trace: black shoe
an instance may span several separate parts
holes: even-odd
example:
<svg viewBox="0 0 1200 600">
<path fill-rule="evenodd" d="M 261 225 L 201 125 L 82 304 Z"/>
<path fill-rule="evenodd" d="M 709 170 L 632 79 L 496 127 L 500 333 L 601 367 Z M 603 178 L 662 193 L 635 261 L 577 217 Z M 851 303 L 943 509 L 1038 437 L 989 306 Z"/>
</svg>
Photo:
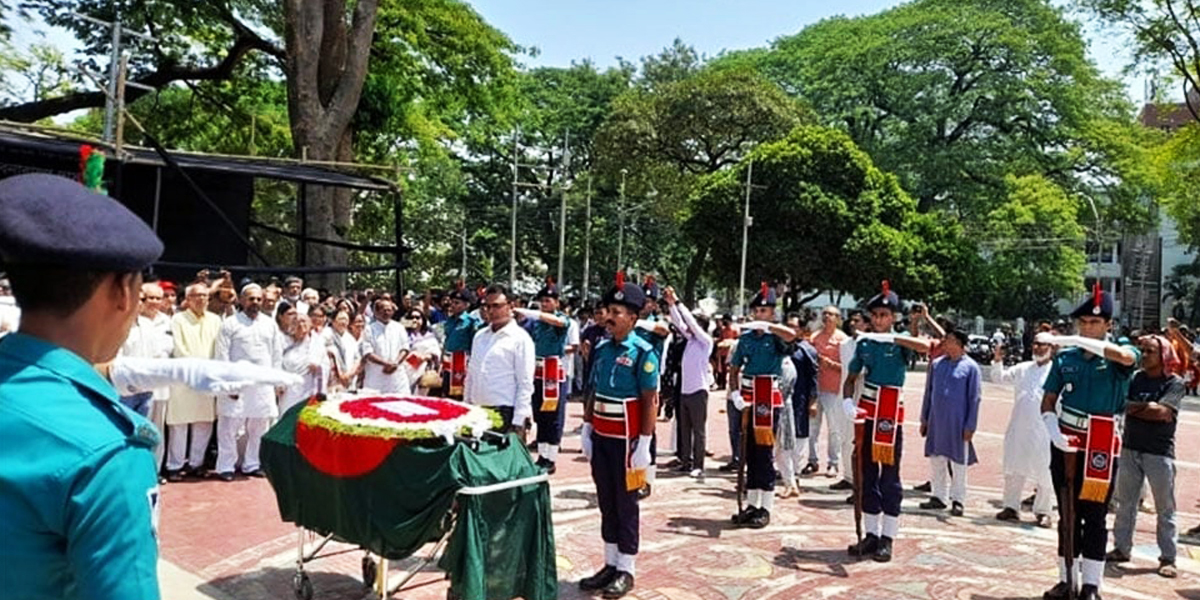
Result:
<svg viewBox="0 0 1200 600">
<path fill-rule="evenodd" d="M 609 585 L 617 576 L 617 571 L 614 565 L 606 565 L 599 571 L 591 576 L 581 579 L 579 583 L 579 588 L 584 591 L 594 591 L 603 589 Z"/>
<path fill-rule="evenodd" d="M 1102 600 L 1098 590 L 1097 586 L 1089 584 L 1085 584 L 1081 586 L 1078 596 L 1076 596 L 1077 600 Z"/>
<path fill-rule="evenodd" d="M 637 500 L 642 500 L 647 498 L 651 496 L 652 490 L 651 484 L 647 483 L 637 491 Z"/>
<path fill-rule="evenodd" d="M 688 473 L 693 470 L 692 464 L 688 462 L 677 461 L 677 463 L 674 467 L 670 467 L 672 471 L 682 473 Z"/>
<path fill-rule="evenodd" d="M 952 506 L 950 512 L 951 516 L 961 517 L 964 513 L 964 508 L 961 502 L 952 502 Z"/>
<path fill-rule="evenodd" d="M 235 478 L 234 473 L 230 472 L 222 472 L 217 475 L 218 479 L 224 482 L 232 482 Z"/>
<path fill-rule="evenodd" d="M 757 508 L 752 513 L 747 520 L 743 523 L 746 527 L 754 529 L 762 529 L 769 525 L 770 521 L 769 511 L 763 508 Z"/>
<path fill-rule="evenodd" d="M 819 464 L 809 463 L 802 468 L 800 472 L 800 476 L 810 476 L 816 473 L 819 469 Z"/>
<path fill-rule="evenodd" d="M 721 466 L 717 469 L 722 472 L 736 472 L 740 466 L 737 461 L 732 461 Z"/>
<path fill-rule="evenodd" d="M 835 490 L 839 491 L 848 490 L 852 490 L 854 486 L 850 481 L 843 479 L 829 486 L 829 490 Z"/>
<path fill-rule="evenodd" d="M 1056 585 L 1042 595 L 1043 600 L 1066 600 L 1068 597 L 1069 586 L 1066 582 L 1060 581 Z"/>
<path fill-rule="evenodd" d="M 873 556 L 874 561 L 879 562 L 890 562 L 892 558 L 892 549 L 893 541 L 891 537 L 884 536 L 879 539 L 878 547 Z"/>
<path fill-rule="evenodd" d="M 253 478 L 265 478 L 267 474 L 260 469 L 255 469 L 255 470 L 243 473 L 245 476 Z"/>
<path fill-rule="evenodd" d="M 664 468 L 673 470 L 677 470 L 683 463 L 679 458 L 675 458 L 664 466 Z"/>
<path fill-rule="evenodd" d="M 919 508 L 927 510 L 941 510 L 947 508 L 947 506 L 944 502 L 934 496 L 927 501 L 920 504 Z"/>
<path fill-rule="evenodd" d="M 929 493 L 932 491 L 931 482 L 927 481 L 912 488 L 916 491 Z"/>
<path fill-rule="evenodd" d="M 181 470 L 168 470 L 166 473 L 166 481 L 174 483 L 183 481 L 184 475 Z"/>
<path fill-rule="evenodd" d="M 851 505 L 855 504 L 856 498 L 854 494 L 852 494 L 846 498 L 845 501 L 846 504 Z"/>
<path fill-rule="evenodd" d="M 554 462 L 548 461 L 542 468 L 544 472 L 548 475 L 554 475 L 556 472 L 556 466 Z"/>
<path fill-rule="evenodd" d="M 1130 562 L 1131 558 L 1117 549 L 1113 549 L 1105 555 L 1105 563 L 1125 563 Z"/>
<path fill-rule="evenodd" d="M 603 589 L 601 593 L 601 597 L 608 600 L 613 600 L 621 598 L 630 592 L 634 586 L 634 575 L 623 571 L 617 571 L 614 578 Z"/>
<path fill-rule="evenodd" d="M 1019 521 L 1019 515 L 1016 510 L 1006 507 L 998 513 L 995 518 L 1002 521 Z"/>
<path fill-rule="evenodd" d="M 756 508 L 747 505 L 738 513 L 731 516 L 731 522 L 736 525 L 742 525 L 748 522 L 751 517 L 755 514 Z"/>
<path fill-rule="evenodd" d="M 879 538 L 876 534 L 868 533 L 860 543 L 849 545 L 847 551 L 850 556 L 869 556 L 874 555 L 879 545 Z"/>
</svg>

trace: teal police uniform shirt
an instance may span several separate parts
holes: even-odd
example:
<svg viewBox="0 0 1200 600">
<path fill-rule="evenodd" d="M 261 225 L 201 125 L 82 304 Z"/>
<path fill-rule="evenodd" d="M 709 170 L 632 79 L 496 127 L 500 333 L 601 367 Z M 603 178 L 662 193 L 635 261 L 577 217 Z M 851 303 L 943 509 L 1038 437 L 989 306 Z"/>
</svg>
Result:
<svg viewBox="0 0 1200 600">
<path fill-rule="evenodd" d="M 1063 406 L 1089 414 L 1110 415 L 1123 412 L 1131 378 L 1141 357 L 1136 347 L 1125 345 L 1121 346 L 1133 351 L 1137 359 L 1134 366 L 1125 366 L 1075 347 L 1067 348 L 1056 354 L 1043 386 L 1044 391 L 1058 394 Z"/>
<path fill-rule="evenodd" d="M 645 329 L 635 327 L 633 334 L 648 342 L 651 346 L 653 351 L 661 358 L 664 350 L 667 337 Z M 646 321 L 657 323 L 663 319 L 660 316 L 652 314 L 645 318 Z"/>
<path fill-rule="evenodd" d="M 562 357 L 565 353 L 565 349 L 568 336 L 569 325 L 557 326 L 538 320 L 532 326 L 530 333 L 534 343 L 535 356 L 539 358 L 550 357 Z M 556 311 L 554 315 L 565 320 L 568 318 L 563 313 Z"/>
<path fill-rule="evenodd" d="M 741 369 L 741 374 L 749 376 L 760 375 L 771 375 L 780 376 L 782 372 L 782 362 L 784 358 L 790 355 L 793 350 L 793 345 L 772 333 L 756 331 L 747 331 L 739 336 L 736 348 L 730 364 Z"/>
<path fill-rule="evenodd" d="M 597 394 L 611 398 L 630 398 L 639 397 L 642 391 L 657 389 L 659 376 L 659 359 L 649 343 L 640 337 L 630 333 L 623 342 L 608 338 L 600 342 L 594 353 L 594 361 L 592 369 L 592 383 Z"/>
<path fill-rule="evenodd" d="M 443 326 L 445 340 L 444 345 L 445 352 L 471 352 L 473 339 L 476 332 L 484 326 L 481 318 L 465 312 L 459 315 L 447 318 Z"/>
<path fill-rule="evenodd" d="M 155 532 L 158 510 L 158 490 L 152 450 L 159 441 L 157 431 L 147 421 L 119 404 L 117 392 L 84 359 L 69 351 L 19 332 L 0 338 L 0 434 L 5 439 L 0 448 L 0 590 L 0 597 L 26 600 L 71 599 L 142 600 L 159 598 L 156 573 L 157 547 Z"/>
<path fill-rule="evenodd" d="M 885 343 L 873 340 L 861 339 L 857 341 L 853 357 L 847 371 L 852 374 L 857 374 L 866 369 L 865 382 L 876 385 L 902 387 L 905 381 L 907 365 L 911 356 L 910 350 L 894 343 Z"/>
</svg>

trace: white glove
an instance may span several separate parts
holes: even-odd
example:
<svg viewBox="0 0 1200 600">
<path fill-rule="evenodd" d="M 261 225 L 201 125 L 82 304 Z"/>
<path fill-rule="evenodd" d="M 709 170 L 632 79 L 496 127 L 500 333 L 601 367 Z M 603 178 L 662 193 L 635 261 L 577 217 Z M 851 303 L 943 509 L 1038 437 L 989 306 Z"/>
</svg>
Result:
<svg viewBox="0 0 1200 600">
<path fill-rule="evenodd" d="M 729 392 L 729 400 L 733 403 L 735 410 L 741 411 L 745 409 L 747 403 L 740 390 L 735 389 Z"/>
<path fill-rule="evenodd" d="M 857 404 L 853 398 L 847 397 L 843 399 L 842 405 L 845 415 L 852 420 L 856 418 L 858 411 Z"/>
<path fill-rule="evenodd" d="M 743 323 L 738 326 L 739 330 L 749 330 L 768 331 L 770 327 L 771 323 L 767 321 L 755 320 L 749 322 Z"/>
<path fill-rule="evenodd" d="M 634 451 L 631 460 L 631 467 L 634 469 L 642 469 L 648 467 L 651 461 L 650 450 L 652 437 L 649 435 L 640 435 L 636 441 Z"/>
<path fill-rule="evenodd" d="M 119 357 L 111 363 L 109 376 L 115 388 L 124 395 L 171 385 L 184 385 L 197 391 L 218 394 L 236 394 L 248 387 L 259 385 L 282 387 L 301 384 L 304 380 L 301 376 L 276 369 L 255 365 L 248 362 L 231 363 L 222 361 L 194 358 L 155 359 L 151 358 Z"/>
<path fill-rule="evenodd" d="M 514 312 L 527 318 L 538 319 L 540 316 L 540 311 L 524 308 L 515 308 Z"/>
<path fill-rule="evenodd" d="M 581 431 L 581 442 L 582 452 L 586 459 L 590 462 L 593 450 L 592 434 L 593 430 L 591 423 L 583 423 Z"/>
<path fill-rule="evenodd" d="M 893 334 L 874 333 L 866 332 L 858 334 L 858 339 L 863 340 L 871 340 L 883 343 L 894 343 L 897 336 Z"/>
<path fill-rule="evenodd" d="M 1099 340 L 1076 335 L 1069 336 L 1060 336 L 1056 337 L 1054 343 L 1063 346 L 1075 346 L 1090 352 L 1098 356 L 1104 357 L 1105 349 L 1109 347 L 1109 343 L 1103 340 Z"/>
<path fill-rule="evenodd" d="M 1054 446 L 1064 452 L 1074 452 L 1077 450 L 1070 446 L 1067 440 L 1061 431 L 1057 416 L 1052 412 L 1044 412 L 1042 415 L 1042 420 L 1045 426 L 1049 439 Z"/>
</svg>

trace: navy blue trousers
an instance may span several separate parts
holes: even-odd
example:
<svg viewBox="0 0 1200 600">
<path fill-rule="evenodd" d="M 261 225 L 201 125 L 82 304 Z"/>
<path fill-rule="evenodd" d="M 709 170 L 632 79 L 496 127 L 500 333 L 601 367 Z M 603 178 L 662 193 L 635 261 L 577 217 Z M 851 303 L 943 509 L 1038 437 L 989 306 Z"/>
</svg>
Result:
<svg viewBox="0 0 1200 600">
<path fill-rule="evenodd" d="M 604 543 L 616 543 L 621 554 L 637 555 L 639 542 L 639 508 L 636 490 L 626 491 L 626 477 L 625 460 L 632 442 L 608 437 L 593 433 L 593 453 L 591 461 L 591 471 L 597 494 L 597 501 L 601 516 L 601 532 Z"/>
<path fill-rule="evenodd" d="M 541 411 L 543 381 L 535 379 L 534 383 L 533 410 L 533 419 L 537 426 L 536 442 L 560 445 L 563 434 L 566 408 L 568 399 L 567 392 L 568 386 L 567 382 L 561 382 L 559 386 L 559 397 L 557 409 L 553 411 Z"/>
<path fill-rule="evenodd" d="M 746 433 L 749 437 L 746 441 L 747 464 L 746 483 L 746 489 L 774 491 L 775 482 L 774 445 L 758 445 L 754 439 L 752 418 Z M 776 435 L 778 432 L 778 425 L 782 412 L 782 408 L 773 408 L 773 422 Z M 748 405 L 746 410 L 752 410 Z"/>
<path fill-rule="evenodd" d="M 869 439 L 863 440 L 861 461 L 862 467 L 862 477 L 861 484 L 863 513 L 874 514 L 882 513 L 891 516 L 899 516 L 903 493 L 899 470 L 902 455 L 903 441 L 903 426 L 896 427 L 894 465 L 883 465 L 872 460 L 870 437 L 874 430 L 874 422 L 868 419 L 864 431 Z"/>
</svg>

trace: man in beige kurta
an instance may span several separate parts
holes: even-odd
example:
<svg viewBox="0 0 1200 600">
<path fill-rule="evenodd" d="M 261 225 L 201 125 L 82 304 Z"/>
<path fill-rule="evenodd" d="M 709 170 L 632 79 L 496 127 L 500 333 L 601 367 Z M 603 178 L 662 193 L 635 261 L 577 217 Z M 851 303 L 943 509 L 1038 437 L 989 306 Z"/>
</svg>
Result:
<svg viewBox="0 0 1200 600">
<path fill-rule="evenodd" d="M 168 436 L 167 477 L 169 481 L 180 481 L 185 474 L 202 475 L 205 453 L 212 434 L 215 417 L 215 396 L 181 386 L 173 386 L 167 405 L 166 423 L 169 430 Z M 187 286 L 183 310 L 172 317 L 173 357 L 213 358 L 216 339 L 221 328 L 222 318 L 207 311 L 209 290 L 203 283 Z"/>
</svg>

